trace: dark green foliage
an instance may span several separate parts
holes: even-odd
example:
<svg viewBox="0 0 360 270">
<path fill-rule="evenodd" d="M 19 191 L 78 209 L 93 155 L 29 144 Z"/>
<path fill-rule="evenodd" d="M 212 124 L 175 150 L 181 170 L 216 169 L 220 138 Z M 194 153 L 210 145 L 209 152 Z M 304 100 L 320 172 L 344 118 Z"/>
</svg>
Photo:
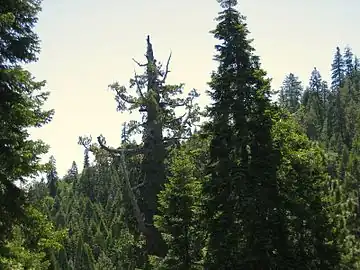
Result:
<svg viewBox="0 0 360 270">
<path fill-rule="evenodd" d="M 344 81 L 345 64 L 339 47 L 336 47 L 336 51 L 332 65 L 332 75 L 331 77 L 332 81 L 331 86 L 333 90 L 339 89 L 342 85 Z"/>
<path fill-rule="evenodd" d="M 55 156 L 51 156 L 49 160 L 49 168 L 47 174 L 47 184 L 49 189 L 49 193 L 51 197 L 55 198 L 57 191 L 57 187 L 58 175 L 56 169 L 56 161 L 54 157 Z"/>
<path fill-rule="evenodd" d="M 328 156 L 333 156 L 332 160 L 327 160 L 328 171 L 332 178 L 329 182 L 332 190 L 332 195 L 329 199 L 331 203 L 329 210 L 331 214 L 333 230 L 336 234 L 340 248 L 341 256 L 341 265 L 340 269 L 359 269 L 359 248 L 357 239 L 358 235 L 357 230 L 357 217 L 358 193 L 356 170 L 357 154 L 355 154 L 359 131 L 358 118 L 359 120 L 359 100 L 360 90 L 359 83 L 358 62 L 357 58 L 352 55 L 350 48 L 346 48 L 344 55 L 344 65 L 341 63 L 342 59 L 338 49 L 332 66 L 333 76 L 332 90 L 326 100 L 327 108 L 322 129 L 315 127 L 320 126 L 314 105 L 309 106 L 310 94 L 305 92 L 303 98 L 303 106 L 296 114 L 302 125 L 310 138 L 316 140 L 324 146 L 328 152 Z M 313 126 L 313 132 L 310 132 L 311 123 L 319 123 Z"/>
<path fill-rule="evenodd" d="M 301 83 L 297 77 L 292 73 L 290 73 L 290 74 L 286 76 L 283 82 L 283 84 L 280 90 L 280 95 L 279 99 L 280 105 L 281 106 L 287 109 L 292 113 L 298 110 L 300 106 L 301 94 L 302 96 L 303 89 Z"/>
<path fill-rule="evenodd" d="M 73 161 L 72 164 L 71 168 L 68 170 L 67 174 L 64 178 L 65 181 L 70 182 L 76 182 L 78 178 L 79 174 L 77 165 L 75 161 Z"/>
<path fill-rule="evenodd" d="M 0 0 L 0 269 L 110 269 L 172 269 L 176 270 L 201 269 L 360 269 L 360 219 L 360 182 L 360 83 L 359 62 L 348 46 L 342 55 L 338 46 L 332 65 L 331 91 L 315 67 L 305 90 L 293 72 L 287 75 L 280 90 L 279 107 L 271 102 L 271 85 L 251 44 L 245 18 L 235 8 L 237 0 L 217 0 L 221 7 L 216 28 L 212 33 L 219 42 L 215 59 L 219 65 L 209 84 L 212 104 L 206 109 L 207 121 L 197 132 L 193 125 L 199 121 L 200 109 L 194 102 L 199 94 L 194 90 L 183 96 L 184 84 L 166 85 L 170 60 L 163 66 L 156 61 L 149 35 L 147 39 L 146 64 L 134 62 L 145 70 L 143 74 L 135 74 L 128 89 L 117 83 L 111 85 L 119 111 L 139 110 L 143 117 L 137 121 L 130 121 L 122 124 L 121 147 L 110 148 L 101 135 L 94 145 L 90 138 L 80 138 L 79 143 L 85 147 L 83 171 L 79 171 L 74 161 L 63 179 L 57 175 L 55 157 L 51 157 L 47 165 L 39 164 L 40 156 L 48 151 L 45 143 L 28 140 L 27 129 L 44 125 L 51 120 L 53 112 L 41 109 L 49 94 L 40 91 L 46 82 L 37 82 L 19 65 L 34 61 L 39 50 L 38 38 L 32 30 L 40 10 L 40 0 Z M 40 172 L 46 172 L 46 180 L 34 181 L 26 188 L 18 188 L 17 182 L 25 182 Z M 142 142 L 132 141 L 132 134 L 142 136 Z M 177 109 L 182 106 L 187 113 L 179 117 Z M 90 151 L 95 159 L 90 162 Z"/>
<path fill-rule="evenodd" d="M 211 121 L 205 129 L 213 136 L 210 145 L 210 160 L 209 171 L 211 177 L 204 187 L 204 193 L 207 198 L 206 207 L 207 224 L 209 233 L 209 241 L 205 264 L 206 269 L 263 269 L 279 265 L 278 259 L 286 255 L 281 253 L 285 243 L 279 229 L 282 225 L 281 213 L 274 211 L 279 204 L 279 195 L 277 189 L 276 169 L 279 159 L 277 151 L 272 147 L 271 130 L 272 126 L 270 98 L 270 85 L 269 80 L 265 78 L 266 74 L 260 67 L 259 60 L 254 54 L 247 36 L 249 32 L 242 16 L 234 9 L 235 1 L 230 4 L 225 1 L 221 1 L 221 5 L 226 8 L 219 14 L 217 27 L 212 33 L 223 43 L 216 46 L 217 52 L 216 59 L 219 63 L 218 71 L 212 75 L 211 90 L 210 94 L 213 100 L 213 104 L 208 110 Z M 274 256 L 273 250 L 278 250 L 279 255 Z"/>
<path fill-rule="evenodd" d="M 21 68 L 20 64 L 34 61 L 39 50 L 38 39 L 32 29 L 37 20 L 37 14 L 40 10 L 40 1 L 2 0 L 0 4 L 0 119 L 0 212 L 1 219 L 0 224 L 0 246 L 2 246 L 6 237 L 12 230 L 12 224 L 24 214 L 23 209 L 25 198 L 24 191 L 18 188 L 14 182 L 18 181 L 23 182 L 27 179 L 33 177 L 46 167 L 39 164 L 40 155 L 47 152 L 47 147 L 42 141 L 34 141 L 29 139 L 28 128 L 39 127 L 50 121 L 53 111 L 42 110 L 42 106 L 48 97 L 48 93 L 41 90 L 45 83 L 44 81 L 35 81 L 30 73 Z"/>
<path fill-rule="evenodd" d="M 350 47 L 346 47 L 344 53 L 344 59 L 345 71 L 345 75 L 348 77 L 353 75 L 354 69 L 354 59 L 352 51 Z"/>
<path fill-rule="evenodd" d="M 166 257 L 158 262 L 157 269 L 181 269 L 185 270 L 196 269 L 202 269 L 202 254 L 201 250 L 204 245 L 205 236 L 202 230 L 200 218 L 202 214 L 201 205 L 201 182 L 204 178 L 204 166 L 207 160 L 207 150 L 208 144 L 206 140 L 201 140 L 198 136 L 191 139 L 180 149 L 173 152 L 169 172 L 169 180 L 164 189 L 159 195 L 159 214 L 155 220 L 155 224 L 163 235 L 169 249 Z"/>
<path fill-rule="evenodd" d="M 296 116 L 299 122 L 304 126 L 306 134 L 312 139 L 316 140 L 320 139 L 328 127 L 326 122 L 328 110 L 328 106 L 330 94 L 327 83 L 323 81 L 320 73 L 315 67 L 311 74 L 308 88 L 304 92 L 300 108 L 296 113 Z"/>
<path fill-rule="evenodd" d="M 285 250 L 287 254 L 284 261 L 285 265 L 280 266 L 286 269 L 337 269 L 340 259 L 339 248 L 336 242 L 336 234 L 334 234 L 332 220 L 329 214 L 328 210 L 332 205 L 328 203 L 331 198 L 331 192 L 329 188 L 330 177 L 327 173 L 327 159 L 324 152 L 317 144 L 310 141 L 301 131 L 297 123 L 296 124 L 289 116 L 277 118 L 273 130 L 274 144 L 278 146 L 281 150 L 281 164 L 277 170 L 278 184 L 278 188 L 281 199 L 279 210 L 283 212 L 284 224 L 282 235 L 287 238 Z"/>
<path fill-rule="evenodd" d="M 16 65 L 20 63 L 28 63 L 36 60 L 37 54 L 40 50 L 38 36 L 32 30 L 37 21 L 37 16 L 41 9 L 40 4 L 42 0 L 28 0 L 24 1 L 20 0 L 1 0 L 0 27 L 0 64 L 5 64 Z"/>
<path fill-rule="evenodd" d="M 26 210 L 26 217 L 21 225 L 15 225 L 12 229 L 11 239 L 7 241 L 5 246 L 1 247 L 0 264 L 0 268 L 5 270 L 20 269 L 34 269 L 45 270 L 51 268 L 52 264 L 50 260 L 52 254 L 62 248 L 61 243 L 65 236 L 66 232 L 62 230 L 60 231 L 55 231 L 52 225 L 41 212 L 30 206 Z"/>
</svg>

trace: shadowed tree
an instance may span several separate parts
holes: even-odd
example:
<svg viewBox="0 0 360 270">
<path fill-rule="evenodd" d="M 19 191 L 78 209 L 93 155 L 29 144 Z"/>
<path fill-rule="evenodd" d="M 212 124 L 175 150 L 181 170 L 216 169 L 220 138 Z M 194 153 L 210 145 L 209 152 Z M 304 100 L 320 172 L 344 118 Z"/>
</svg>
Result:
<svg viewBox="0 0 360 270">
<path fill-rule="evenodd" d="M 57 193 L 57 183 L 59 179 L 58 174 L 56 168 L 56 161 L 54 157 L 55 156 L 51 156 L 49 160 L 49 168 L 47 174 L 47 184 L 49 189 L 49 193 L 51 197 L 55 198 L 55 197 Z"/>
<path fill-rule="evenodd" d="M 195 89 L 191 90 L 186 97 L 182 97 L 184 84 L 167 85 L 166 81 L 169 71 L 170 56 L 164 69 L 155 59 L 152 45 L 148 35 L 147 40 L 146 64 L 142 64 L 134 60 L 139 67 L 146 68 L 143 75 L 135 74 L 134 78 L 130 80 L 130 88 L 135 88 L 136 96 L 130 94 L 128 90 L 117 82 L 109 86 L 114 93 L 118 111 L 131 111 L 138 110 L 142 115 L 141 121 L 131 121 L 123 127 L 122 141 L 126 142 L 131 135 L 142 134 L 142 144 L 135 148 L 117 149 L 106 146 L 105 137 L 98 136 L 98 142 L 101 148 L 113 156 L 118 164 L 126 161 L 121 158 L 142 154 L 141 171 L 141 182 L 136 184 L 136 188 L 126 185 L 133 206 L 134 214 L 139 226 L 139 230 L 145 235 L 147 240 L 146 249 L 148 253 L 163 256 L 166 252 L 166 248 L 159 232 L 154 226 L 153 216 L 157 213 L 157 196 L 162 189 L 166 179 L 166 173 L 165 160 L 168 152 L 167 148 L 178 145 L 183 140 L 190 136 L 195 123 L 199 121 L 199 106 L 193 102 L 199 95 Z M 183 108 L 184 114 L 177 116 L 176 108 Z M 134 194 L 139 191 L 140 197 Z M 121 167 L 125 169 L 123 165 L 116 165 Z M 80 138 L 80 142 L 85 138 Z"/>
<path fill-rule="evenodd" d="M 49 93 L 41 91 L 46 81 L 36 81 L 30 73 L 22 68 L 22 64 L 33 62 L 37 60 L 37 54 L 40 50 L 38 36 L 32 31 L 37 21 L 37 16 L 41 9 L 39 0 L 1 0 L 0 5 L 0 218 L 0 247 L 4 239 L 10 231 L 13 225 L 24 213 L 25 196 L 23 191 L 14 182 L 19 181 L 23 183 L 28 179 L 35 176 L 40 171 L 46 168 L 39 163 L 41 155 L 47 152 L 48 148 L 43 142 L 29 139 L 29 128 L 40 127 L 50 121 L 53 114 L 52 110 L 48 111 L 41 109 L 47 98 Z"/>
<path fill-rule="evenodd" d="M 210 93 L 213 103 L 208 109 L 208 115 L 211 119 L 204 130 L 212 137 L 210 145 L 210 160 L 208 170 L 211 179 L 204 184 L 204 196 L 206 200 L 206 225 L 208 229 L 209 239 L 205 261 L 205 269 L 275 269 L 279 258 L 285 257 L 288 252 L 283 220 L 283 213 L 280 205 L 277 187 L 276 170 L 279 159 L 277 152 L 272 146 L 271 130 L 272 126 L 270 96 L 270 80 L 266 78 L 266 72 L 260 68 L 259 58 L 254 54 L 254 50 L 248 37 L 249 32 L 244 18 L 235 8 L 237 1 L 233 0 L 218 0 L 223 9 L 217 18 L 218 24 L 212 32 L 221 44 L 216 45 L 217 54 L 215 58 L 219 64 L 217 71 L 213 73 L 210 85 L 211 89 Z M 277 250 L 276 258 L 273 254 L 273 250 Z"/>
</svg>

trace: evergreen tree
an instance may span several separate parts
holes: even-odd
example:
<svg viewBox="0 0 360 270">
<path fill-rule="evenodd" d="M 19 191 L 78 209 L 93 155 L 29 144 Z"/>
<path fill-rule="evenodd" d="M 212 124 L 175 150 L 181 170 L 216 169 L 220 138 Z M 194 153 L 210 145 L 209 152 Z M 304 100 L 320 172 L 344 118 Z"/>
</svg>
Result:
<svg viewBox="0 0 360 270">
<path fill-rule="evenodd" d="M 288 240 L 286 249 L 288 253 L 282 264 L 278 265 L 274 269 L 339 269 L 340 257 L 337 235 L 334 229 L 335 220 L 340 219 L 329 214 L 333 206 L 330 202 L 332 193 L 329 187 L 330 180 L 327 171 L 328 161 L 324 151 L 319 147 L 317 143 L 312 142 L 303 134 L 298 125 L 292 118 L 281 112 L 274 117 L 273 136 L 273 143 L 280 146 L 281 152 L 281 160 L 277 175 L 278 177 L 278 188 L 281 198 L 281 205 L 277 208 L 285 214 L 286 225 L 282 232 Z"/>
<path fill-rule="evenodd" d="M 337 192 L 339 192 L 339 196 L 336 201 L 340 206 L 340 216 L 343 218 L 344 222 L 340 224 L 341 240 L 343 256 L 343 263 L 353 269 L 358 269 L 360 266 L 360 262 L 359 258 L 360 254 L 360 246 L 359 242 L 360 238 L 360 184 L 360 143 L 359 138 L 356 138 L 353 143 L 351 152 L 348 156 L 347 164 L 344 165 L 343 171 L 339 171 L 341 181 Z"/>
<path fill-rule="evenodd" d="M 49 122 L 53 114 L 52 110 L 48 111 L 41 109 L 49 94 L 42 91 L 45 81 L 35 81 L 31 74 L 22 68 L 22 64 L 36 61 L 36 57 L 39 50 L 39 41 L 37 35 L 33 32 L 33 28 L 37 21 L 37 15 L 40 9 L 40 0 L 2 0 L 0 6 L 0 121 L 0 214 L 1 218 L 0 227 L 0 248 L 7 234 L 11 232 L 12 224 L 24 214 L 23 208 L 25 201 L 24 191 L 15 184 L 16 181 L 24 182 L 28 179 L 35 176 L 41 170 L 46 168 L 39 163 L 40 155 L 47 153 L 48 148 L 43 142 L 30 140 L 28 130 L 32 127 L 39 127 Z"/>
<path fill-rule="evenodd" d="M 300 104 L 300 100 L 303 90 L 301 83 L 298 78 L 292 73 L 290 73 L 290 74 L 286 76 L 283 82 L 283 84 L 280 90 L 280 105 L 288 110 L 293 113 L 299 109 Z"/>
<path fill-rule="evenodd" d="M 84 151 L 84 169 L 88 168 L 90 166 L 89 155 L 89 151 L 90 150 L 86 149 Z"/>
<path fill-rule="evenodd" d="M 58 174 L 56 168 L 56 161 L 54 157 L 55 156 L 51 156 L 49 160 L 49 168 L 47 174 L 47 184 L 49 189 L 49 193 L 51 197 L 55 198 L 55 197 L 57 193 L 57 183 L 59 179 Z"/>
<path fill-rule="evenodd" d="M 202 231 L 200 218 L 201 214 L 200 205 L 202 200 L 201 195 L 201 182 L 204 178 L 204 172 L 203 168 L 207 159 L 207 140 L 202 140 L 197 136 L 192 138 L 179 149 L 173 152 L 169 171 L 169 181 L 166 183 L 165 188 L 159 195 L 159 215 L 156 216 L 155 223 L 159 230 L 163 234 L 169 248 L 167 256 L 158 263 L 156 269 L 182 269 L 186 270 L 195 269 L 202 269 L 202 258 L 201 249 L 204 245 L 205 233 Z"/>
<path fill-rule="evenodd" d="M 359 71 L 360 63 L 359 65 L 359 60 L 357 56 L 355 56 L 354 59 L 354 71 Z"/>
<path fill-rule="evenodd" d="M 283 224 L 280 210 L 276 211 L 279 205 L 276 181 L 277 154 L 272 148 L 270 131 L 272 127 L 270 97 L 270 81 L 265 78 L 266 74 L 260 67 L 259 58 L 255 56 L 247 36 L 249 32 L 242 16 L 235 8 L 237 1 L 233 0 L 218 1 L 224 10 L 219 13 L 217 28 L 211 32 L 223 43 L 216 46 L 217 54 L 215 59 L 220 63 L 217 72 L 213 73 L 210 85 L 213 104 L 208 110 L 208 115 L 211 119 L 206 128 L 207 132 L 213 136 L 210 145 L 210 159 L 209 172 L 212 178 L 204 185 L 204 193 L 207 198 L 206 217 L 209 235 L 209 241 L 205 262 L 205 269 L 268 269 L 277 268 L 287 252 L 286 248 L 287 242 L 281 230 Z M 274 255 L 274 249 L 278 254 Z"/>
<path fill-rule="evenodd" d="M 336 47 L 336 51 L 332 65 L 332 73 L 331 80 L 332 78 L 331 87 L 333 91 L 337 91 L 342 85 L 344 81 L 344 78 L 345 64 L 339 47 Z"/>
<path fill-rule="evenodd" d="M 54 263 L 51 259 L 52 255 L 62 247 L 61 244 L 64 239 L 66 234 L 65 230 L 54 231 L 53 225 L 43 214 L 32 206 L 28 206 L 26 209 L 26 217 L 21 225 L 16 225 L 12 228 L 12 236 L 11 240 L 7 241 L 5 247 L 2 248 L 0 255 L 0 269 L 8 270 L 17 269 L 37 269 L 41 270 L 54 269 Z"/>
<path fill-rule="evenodd" d="M 315 93 L 319 95 L 317 96 L 321 96 L 321 89 L 322 81 L 322 77 L 320 73 L 317 69 L 315 66 L 311 74 L 309 82 L 309 90 L 313 93 Z"/>
<path fill-rule="evenodd" d="M 345 75 L 349 77 L 350 76 L 353 74 L 354 68 L 354 59 L 353 54 L 351 48 L 347 46 L 345 49 L 344 54 L 344 59 L 345 71 Z"/>
<path fill-rule="evenodd" d="M 328 105 L 328 101 L 330 93 L 326 82 L 322 80 L 320 73 L 315 66 L 310 77 L 309 83 L 309 87 L 306 89 L 302 98 L 302 103 L 303 107 L 297 117 L 301 119 L 302 124 L 305 128 L 307 135 L 311 138 L 315 140 L 319 140 L 322 136 L 324 131 L 327 117 Z"/>
<path fill-rule="evenodd" d="M 75 182 L 77 180 L 78 176 L 78 169 L 77 165 L 75 161 L 73 161 L 72 164 L 71 168 L 68 170 L 67 174 L 64 178 L 65 181 L 70 182 Z"/>
</svg>

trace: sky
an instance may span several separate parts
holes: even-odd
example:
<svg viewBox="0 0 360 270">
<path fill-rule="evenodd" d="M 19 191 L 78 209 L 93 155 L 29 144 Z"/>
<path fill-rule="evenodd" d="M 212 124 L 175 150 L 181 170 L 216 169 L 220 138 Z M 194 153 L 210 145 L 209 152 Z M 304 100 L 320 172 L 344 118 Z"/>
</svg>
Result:
<svg viewBox="0 0 360 270">
<path fill-rule="evenodd" d="M 83 148 L 77 144 L 79 136 L 90 135 L 94 138 L 101 134 L 105 136 L 108 144 L 117 147 L 120 143 L 121 127 L 122 123 L 137 116 L 117 112 L 113 93 L 108 90 L 108 85 L 116 81 L 126 86 L 137 68 L 132 58 L 142 62 L 146 49 L 146 36 L 150 35 L 156 59 L 164 63 L 172 51 L 168 83 L 185 83 L 185 90 L 197 89 L 201 95 L 200 102 L 202 106 L 208 102 L 205 92 L 208 88 L 207 84 L 212 70 L 216 69 L 216 63 L 212 60 L 216 41 L 209 32 L 217 25 L 214 19 L 221 8 L 215 0 L 184 0 L 180 1 L 158 0 L 103 0 L 43 0 L 43 10 L 35 30 L 40 37 L 42 50 L 39 56 L 39 61 L 26 66 L 38 80 L 47 80 L 45 90 L 52 92 L 45 108 L 55 109 L 55 115 L 51 123 L 41 128 L 31 131 L 31 138 L 41 139 L 51 146 L 49 154 L 44 156 L 44 161 L 51 155 L 55 155 L 59 175 L 64 175 L 74 159 L 81 168 L 83 163 Z M 332 59 L 337 45 L 342 49 L 349 44 L 354 53 L 360 53 L 360 36 L 355 29 L 360 23 L 360 1 L 352 0 L 343 1 L 337 0 L 239 0 L 238 9 L 247 19 L 248 27 L 256 52 L 260 57 L 262 65 L 272 80 L 272 89 L 278 89 L 286 75 L 291 72 L 298 76 L 306 85 L 313 67 L 317 67 L 324 79 L 329 79 Z"/>
</svg>

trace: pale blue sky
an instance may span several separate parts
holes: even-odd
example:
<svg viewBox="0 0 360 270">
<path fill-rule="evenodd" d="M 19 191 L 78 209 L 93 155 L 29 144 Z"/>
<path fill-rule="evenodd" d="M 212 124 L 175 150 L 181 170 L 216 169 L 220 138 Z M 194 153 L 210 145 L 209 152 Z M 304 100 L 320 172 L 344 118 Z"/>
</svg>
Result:
<svg viewBox="0 0 360 270">
<path fill-rule="evenodd" d="M 116 105 L 111 92 L 107 90 L 107 85 L 115 81 L 127 85 L 135 67 L 132 58 L 142 60 L 146 48 L 145 37 L 150 33 L 157 60 L 164 62 L 172 50 L 171 72 L 168 82 L 173 83 L 185 82 L 188 89 L 197 88 L 202 94 L 207 87 L 210 72 L 216 67 L 212 60 L 216 40 L 208 32 L 215 27 L 214 19 L 220 9 L 216 0 L 184 0 L 180 1 L 158 0 L 102 0 L 44 0 L 42 13 L 36 30 L 42 41 L 42 51 L 38 62 L 29 66 L 30 71 L 39 79 L 46 79 L 48 83 L 46 89 L 52 92 L 46 107 L 56 109 L 54 120 L 47 126 L 32 132 L 33 137 L 42 139 L 51 146 L 50 153 L 56 157 L 59 174 L 64 175 L 74 159 L 81 168 L 83 160 L 83 150 L 77 143 L 79 135 L 90 134 L 95 137 L 101 133 L 106 137 L 109 144 L 119 145 L 121 125 L 129 116 L 116 112 Z M 251 36 L 255 39 L 253 44 L 268 74 L 273 80 L 273 88 L 277 89 L 287 73 L 293 72 L 307 83 L 310 73 L 315 65 L 324 77 L 328 80 L 332 58 L 336 46 L 343 47 L 348 44 L 352 47 L 354 52 L 360 54 L 360 36 L 356 28 L 360 23 L 360 1 L 350 0 L 239 0 L 238 8 L 246 17 Z M 207 101 L 204 93 L 202 103 Z"/>
</svg>

